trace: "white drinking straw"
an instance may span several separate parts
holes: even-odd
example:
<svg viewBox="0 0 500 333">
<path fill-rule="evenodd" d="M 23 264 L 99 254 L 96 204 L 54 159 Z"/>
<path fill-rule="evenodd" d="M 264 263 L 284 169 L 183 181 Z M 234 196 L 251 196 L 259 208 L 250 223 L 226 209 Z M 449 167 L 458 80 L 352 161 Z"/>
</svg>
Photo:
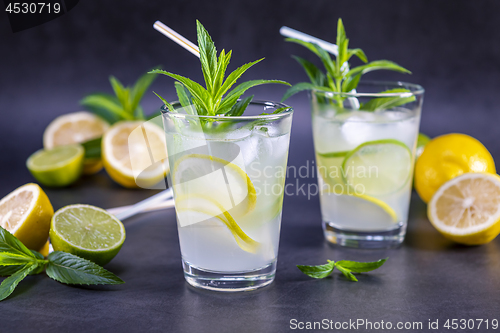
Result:
<svg viewBox="0 0 500 333">
<path fill-rule="evenodd" d="M 190 41 L 167 26 L 160 21 L 156 21 L 153 25 L 154 29 L 158 31 L 172 40 L 199 58 L 200 54 L 198 46 L 194 44 Z"/>
</svg>

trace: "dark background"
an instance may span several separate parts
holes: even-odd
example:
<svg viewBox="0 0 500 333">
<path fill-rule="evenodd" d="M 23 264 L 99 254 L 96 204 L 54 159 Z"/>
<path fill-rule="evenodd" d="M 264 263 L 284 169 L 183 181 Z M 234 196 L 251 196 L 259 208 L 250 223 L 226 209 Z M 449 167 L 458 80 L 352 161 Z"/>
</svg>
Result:
<svg viewBox="0 0 500 333">
<path fill-rule="evenodd" d="M 111 74 L 131 85 L 141 74 L 158 65 L 170 71 L 202 81 L 199 60 L 151 28 L 155 20 L 160 20 L 195 43 L 195 20 L 199 19 L 209 31 L 218 49 L 234 50 L 230 69 L 262 57 L 267 58 L 244 75 L 243 79 L 281 79 L 294 83 L 306 80 L 306 76 L 290 55 L 294 53 L 315 61 L 314 56 L 300 46 L 282 41 L 278 28 L 285 25 L 329 41 L 335 41 L 337 18 L 342 17 L 352 47 L 362 47 L 370 60 L 389 59 L 411 70 L 412 75 L 383 72 L 370 72 L 365 78 L 400 80 L 421 84 L 426 90 L 420 131 L 432 136 L 453 132 L 467 133 L 483 142 L 497 161 L 500 157 L 498 134 L 500 95 L 500 2 L 493 0 L 406 1 L 396 0 L 364 1 L 306 0 L 196 1 L 98 1 L 82 0 L 75 8 L 58 19 L 25 31 L 12 34 L 6 13 L 0 11 L 0 197 L 33 179 L 25 167 L 27 157 L 42 146 L 42 134 L 49 122 L 58 115 L 81 110 L 78 101 L 87 94 L 100 91 L 112 92 L 107 78 Z M 302 320 L 343 319 L 365 317 L 374 320 L 426 320 L 440 317 L 493 318 L 499 307 L 499 241 L 469 249 L 452 245 L 431 228 L 425 216 L 425 206 L 415 195 L 412 199 L 410 229 L 404 247 L 398 250 L 375 252 L 334 250 L 322 242 L 318 201 L 289 196 L 285 201 L 277 281 L 262 292 L 233 296 L 194 291 L 183 282 L 175 226 L 163 219 L 174 220 L 173 212 L 151 214 L 143 218 L 150 223 L 129 225 L 127 243 L 109 268 L 127 281 L 125 286 L 108 288 L 107 294 L 97 289 L 68 288 L 41 276 L 27 278 L 9 300 L 0 303 L 1 333 L 5 327 L 36 331 L 41 328 L 80 331 L 159 329 L 171 331 L 285 331 L 291 318 Z M 68 189 L 47 191 L 55 209 L 71 203 L 90 203 L 106 208 L 135 202 L 150 195 L 151 191 L 133 191 L 121 189 L 102 172 L 95 176 L 84 178 Z M 293 267 L 299 263 L 318 264 L 342 255 L 354 260 L 375 259 L 388 255 L 394 258 L 381 273 L 368 275 L 356 285 L 336 276 L 334 280 L 310 281 Z M 308 99 L 303 92 L 287 101 L 295 108 L 289 163 L 299 166 L 314 158 Z M 260 99 L 280 100 L 285 88 L 276 84 L 252 89 Z M 151 88 L 171 100 L 175 99 L 173 79 L 161 76 Z M 147 113 L 159 108 L 159 100 L 151 93 L 144 98 L 143 105 Z"/>
</svg>

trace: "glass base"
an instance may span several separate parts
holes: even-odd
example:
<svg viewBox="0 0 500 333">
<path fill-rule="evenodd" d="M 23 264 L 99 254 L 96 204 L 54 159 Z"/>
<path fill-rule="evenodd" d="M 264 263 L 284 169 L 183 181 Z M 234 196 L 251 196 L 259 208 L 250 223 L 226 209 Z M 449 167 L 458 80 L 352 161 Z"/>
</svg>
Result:
<svg viewBox="0 0 500 333">
<path fill-rule="evenodd" d="M 399 246 L 404 240 L 406 232 L 406 225 L 401 224 L 397 228 L 386 231 L 376 231 L 364 232 L 340 229 L 334 226 L 331 222 L 323 221 L 323 229 L 326 240 L 331 243 L 342 246 L 355 248 L 374 249 L 393 248 Z"/>
<path fill-rule="evenodd" d="M 264 287 L 270 284 L 274 281 L 276 269 L 276 261 L 263 268 L 248 272 L 219 272 L 209 271 L 198 268 L 183 260 L 184 275 L 187 282 L 194 287 L 216 291 L 230 292 L 249 291 Z"/>
</svg>

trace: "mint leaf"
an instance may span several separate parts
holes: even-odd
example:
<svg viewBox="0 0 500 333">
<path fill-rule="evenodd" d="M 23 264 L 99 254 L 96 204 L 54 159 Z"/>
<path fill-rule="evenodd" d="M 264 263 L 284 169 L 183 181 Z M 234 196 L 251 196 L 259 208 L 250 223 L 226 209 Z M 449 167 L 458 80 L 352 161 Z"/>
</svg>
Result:
<svg viewBox="0 0 500 333">
<path fill-rule="evenodd" d="M 125 112 L 129 114 L 132 113 L 130 109 L 130 105 L 129 101 L 130 92 L 129 88 L 125 88 L 114 76 L 109 76 L 109 80 L 117 98 L 122 106 Z"/>
<path fill-rule="evenodd" d="M 226 113 L 226 116 L 241 116 L 244 112 L 252 100 L 254 96 L 255 95 L 250 96 L 240 100 L 235 104 L 234 105 L 230 111 Z"/>
<path fill-rule="evenodd" d="M 139 78 L 131 89 L 130 94 L 130 110 L 136 110 L 140 107 L 140 103 L 146 91 L 157 77 L 157 75 L 153 74 L 145 73 Z"/>
<path fill-rule="evenodd" d="M 346 73 L 347 78 L 349 76 L 357 75 L 358 73 L 365 74 L 371 71 L 378 70 L 388 70 L 397 71 L 403 73 L 411 74 L 412 73 L 408 70 L 391 61 L 385 60 L 379 60 L 377 61 L 373 61 L 367 64 L 352 68 L 349 72 Z"/>
<path fill-rule="evenodd" d="M 9 276 L 13 274 L 22 268 L 24 266 L 15 265 L 13 266 L 0 266 L 0 276 Z"/>
<path fill-rule="evenodd" d="M 332 90 L 324 87 L 318 86 L 308 82 L 302 82 L 297 84 L 296 84 L 289 88 L 285 93 L 281 101 L 283 102 L 284 101 L 293 95 L 299 92 L 306 90 L 318 90 L 325 91 L 327 92 Z"/>
<path fill-rule="evenodd" d="M 248 63 L 241 66 L 229 74 L 229 75 L 225 81 L 218 90 L 217 93 L 214 98 L 216 101 L 222 99 L 223 95 L 230 89 L 243 74 L 245 72 L 251 67 L 264 59 L 264 58 Z"/>
<path fill-rule="evenodd" d="M 85 158 L 95 158 L 93 159 L 101 158 L 101 149 L 102 137 L 98 137 L 100 138 L 93 139 L 80 144 L 84 147 L 85 151 Z"/>
<path fill-rule="evenodd" d="M 376 269 L 380 267 L 386 262 L 388 258 L 384 258 L 374 262 L 364 262 L 348 261 L 344 260 L 338 261 L 336 262 L 336 266 L 340 266 L 353 272 L 359 273 L 364 272 L 368 272 Z"/>
<path fill-rule="evenodd" d="M 37 259 L 35 257 L 27 256 L 23 254 L 19 254 L 8 252 L 0 252 L 0 265 L 3 266 L 20 265 L 24 265 L 30 263 L 37 263 Z"/>
<path fill-rule="evenodd" d="M 320 279 L 324 278 L 331 274 L 333 271 L 335 267 L 335 262 L 331 261 L 330 260 L 327 264 L 321 265 L 312 266 L 302 265 L 297 265 L 298 269 L 304 273 L 305 274 L 313 278 Z"/>
<path fill-rule="evenodd" d="M 197 37 L 198 45 L 200 53 L 200 61 L 202 66 L 202 70 L 204 77 L 207 89 L 210 94 L 213 94 L 214 84 L 214 80 L 216 76 L 217 68 L 217 58 L 216 49 L 214 44 L 210 36 L 207 31 L 201 23 L 196 19 L 197 27 Z"/>
<path fill-rule="evenodd" d="M 72 254 L 59 251 L 53 251 L 48 258 L 49 262 L 46 269 L 47 275 L 51 278 L 62 283 L 69 284 L 104 285 L 115 284 L 123 284 L 124 282 L 117 276 L 98 265 L 88 260 L 79 257 Z"/>
<path fill-rule="evenodd" d="M 356 282 L 358 281 L 356 277 L 352 274 L 350 270 L 337 264 L 335 264 L 335 266 L 338 270 L 342 272 L 345 277 L 350 280 Z"/>
<path fill-rule="evenodd" d="M 192 96 L 182 83 L 176 81 L 175 83 L 175 87 L 179 101 L 180 105 L 185 109 L 187 113 L 192 115 L 196 115 L 196 111 L 193 108 Z"/>
<path fill-rule="evenodd" d="M 167 107 L 170 111 L 175 112 L 175 110 L 173 106 L 169 103 L 162 97 L 160 95 L 153 91 L 154 94 L 162 100 L 162 101 Z"/>
<path fill-rule="evenodd" d="M 326 277 L 331 274 L 334 269 L 337 268 L 348 279 L 352 281 L 358 281 L 352 272 L 358 273 L 367 272 L 374 270 L 382 266 L 386 262 L 388 258 L 384 258 L 375 262 L 361 262 L 341 260 L 336 262 L 329 260 L 327 264 L 314 266 L 297 265 L 298 268 L 305 274 L 313 278 L 321 279 Z"/>
<path fill-rule="evenodd" d="M 307 60 L 297 56 L 292 56 L 303 68 L 308 76 L 312 84 L 319 86 L 324 86 L 325 84 L 325 76 L 317 66 L 311 62 Z"/>
<path fill-rule="evenodd" d="M 34 254 L 21 242 L 14 236 L 9 232 L 2 227 L 0 227 L 0 252 L 8 252 L 10 253 L 33 258 L 36 258 Z"/>
<path fill-rule="evenodd" d="M 12 294 L 15 289 L 19 283 L 21 281 L 29 274 L 39 266 L 35 263 L 31 263 L 27 264 L 7 278 L 1 283 L 0 288 L 0 301 L 5 299 Z"/>
<path fill-rule="evenodd" d="M 375 98 L 370 100 L 361 106 L 360 109 L 366 111 L 373 111 L 390 109 L 399 106 L 415 101 L 415 95 L 411 94 L 410 90 L 402 88 L 398 88 L 394 89 L 390 89 L 380 93 L 385 94 L 395 93 L 400 94 L 408 93 L 408 97 L 398 96 L 385 97 Z"/>
<path fill-rule="evenodd" d="M 92 94 L 87 96 L 80 101 L 80 105 L 81 104 L 92 111 L 100 114 L 104 111 L 109 113 L 114 116 L 112 119 L 116 119 L 133 120 L 133 115 L 127 114 L 124 110 L 117 98 L 111 95 L 105 94 Z M 106 117 L 106 119 L 110 119 L 110 117 Z"/>
</svg>

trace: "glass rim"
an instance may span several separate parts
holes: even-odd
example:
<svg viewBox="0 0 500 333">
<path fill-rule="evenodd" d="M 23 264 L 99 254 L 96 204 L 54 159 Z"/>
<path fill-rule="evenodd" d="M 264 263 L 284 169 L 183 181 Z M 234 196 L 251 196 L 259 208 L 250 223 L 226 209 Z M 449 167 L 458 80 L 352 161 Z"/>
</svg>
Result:
<svg viewBox="0 0 500 333">
<path fill-rule="evenodd" d="M 327 97 L 337 96 L 350 97 L 375 97 L 373 98 L 382 97 L 406 97 L 423 95 L 425 91 L 423 87 L 417 84 L 410 83 L 402 81 L 388 81 L 368 80 L 364 80 L 359 83 L 361 85 L 365 84 L 375 86 L 397 86 L 407 88 L 411 91 L 410 92 L 392 93 L 378 93 L 338 92 L 323 90 L 315 89 L 311 89 L 311 92 L 318 94 L 328 95 Z"/>
<path fill-rule="evenodd" d="M 293 114 L 293 108 L 286 104 L 280 102 L 276 102 L 263 100 L 252 100 L 248 105 L 258 105 L 271 107 L 278 108 L 288 108 L 285 110 L 277 114 L 262 115 L 248 116 L 233 116 L 217 115 L 213 116 L 205 115 L 193 115 L 187 114 L 175 113 L 169 110 L 165 104 L 161 106 L 160 110 L 163 115 L 168 115 L 176 118 L 187 119 L 202 119 L 225 120 L 229 120 L 233 121 L 242 120 L 259 120 L 263 119 L 268 120 L 275 120 L 283 118 L 286 116 Z M 179 101 L 176 101 L 170 104 L 175 107 L 178 106 L 182 107 Z"/>
</svg>

